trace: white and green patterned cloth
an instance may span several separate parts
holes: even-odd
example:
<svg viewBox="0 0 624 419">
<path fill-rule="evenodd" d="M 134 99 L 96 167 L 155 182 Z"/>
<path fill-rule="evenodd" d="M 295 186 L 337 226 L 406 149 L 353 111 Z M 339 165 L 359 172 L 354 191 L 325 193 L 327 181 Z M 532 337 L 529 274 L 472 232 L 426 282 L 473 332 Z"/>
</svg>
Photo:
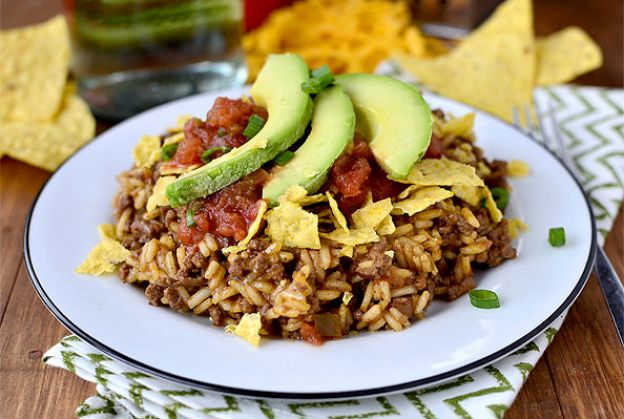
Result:
<svg viewBox="0 0 624 419">
<path fill-rule="evenodd" d="M 84 379 L 97 384 L 97 395 L 89 398 L 76 410 L 77 416 L 93 418 L 277 418 L 374 418 L 378 417 L 439 418 L 500 418 L 514 400 L 531 370 L 543 354 L 563 321 L 563 316 L 558 319 L 541 335 L 521 349 L 488 367 L 437 386 L 390 396 L 327 402 L 300 402 L 249 399 L 222 395 L 182 386 L 159 378 L 154 378 L 108 357 L 75 336 L 65 337 L 44 355 L 43 361 L 47 364 L 66 369 Z M 589 194 L 600 233 L 598 240 L 602 246 L 607 232 L 611 229 L 624 193 L 624 90 L 605 89 L 588 87 L 556 86 L 536 91 L 536 99 L 541 109 L 546 109 L 547 102 L 552 105 L 576 165 L 584 177 L 581 181 Z"/>
</svg>

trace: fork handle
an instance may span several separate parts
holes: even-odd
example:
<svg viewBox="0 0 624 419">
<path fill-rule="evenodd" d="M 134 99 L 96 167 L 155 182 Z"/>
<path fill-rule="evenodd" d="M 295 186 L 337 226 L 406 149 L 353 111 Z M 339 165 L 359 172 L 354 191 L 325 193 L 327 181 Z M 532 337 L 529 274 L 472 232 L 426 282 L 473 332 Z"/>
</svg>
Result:
<svg viewBox="0 0 624 419">
<path fill-rule="evenodd" d="M 624 347 L 624 288 L 615 271 L 604 251 L 600 246 L 597 246 L 596 262 L 594 268 L 595 273 L 599 281 L 603 295 L 606 301 L 612 318 L 614 322 L 619 335 L 620 341 Z"/>
</svg>

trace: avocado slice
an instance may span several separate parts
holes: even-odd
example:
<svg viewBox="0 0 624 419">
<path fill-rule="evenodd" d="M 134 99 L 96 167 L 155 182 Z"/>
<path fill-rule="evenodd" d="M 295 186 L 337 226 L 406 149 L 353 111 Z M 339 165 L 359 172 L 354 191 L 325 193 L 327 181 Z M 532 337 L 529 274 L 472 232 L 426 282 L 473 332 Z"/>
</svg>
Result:
<svg viewBox="0 0 624 419">
<path fill-rule="evenodd" d="M 185 174 L 167 187 L 166 194 L 172 207 L 177 207 L 215 192 L 256 170 L 290 146 L 303 135 L 312 113 L 312 102 L 309 96 L 301 90 L 301 84 L 309 79 L 309 70 L 302 58 L 294 54 L 281 54 L 279 55 L 270 55 L 250 90 L 250 94 L 256 103 L 267 108 L 269 116 L 265 125 L 253 138 L 243 145 L 199 168 Z"/>
<path fill-rule="evenodd" d="M 310 134 L 289 162 L 285 166 L 276 169 L 271 179 L 265 186 L 263 190 L 263 198 L 268 199 L 272 206 L 277 205 L 279 197 L 293 185 L 299 185 L 303 187 L 310 193 L 314 193 L 323 185 L 334 162 L 343 152 L 347 146 L 353 139 L 355 127 L 355 113 L 351 101 L 342 88 L 338 86 L 332 86 L 321 91 L 315 98 Z"/>
<path fill-rule="evenodd" d="M 433 118 L 430 109 L 415 87 L 390 77 L 366 74 L 347 74 L 337 76 L 335 82 L 343 88 L 352 100 L 356 115 L 356 130 L 368 140 L 376 161 L 394 179 L 405 179 L 414 164 L 421 159 L 428 147 L 431 139 Z"/>
</svg>

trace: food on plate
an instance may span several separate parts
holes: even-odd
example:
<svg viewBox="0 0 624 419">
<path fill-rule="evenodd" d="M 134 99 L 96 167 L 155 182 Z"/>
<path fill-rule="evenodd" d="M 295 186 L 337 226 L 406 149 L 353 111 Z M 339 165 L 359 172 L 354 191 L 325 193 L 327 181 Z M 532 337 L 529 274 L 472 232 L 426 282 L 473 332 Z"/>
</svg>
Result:
<svg viewBox="0 0 624 419">
<path fill-rule="evenodd" d="M 395 53 L 394 57 L 402 68 L 417 78 L 418 82 L 443 95 L 469 103 L 512 122 L 512 106 L 523 106 L 532 102 L 532 90 L 535 85 L 567 82 L 579 75 L 599 67 L 603 63 L 600 49 L 590 37 L 579 28 L 570 27 L 544 38 L 534 39 L 532 2 L 528 0 L 508 0 L 499 6 L 489 19 L 447 53 L 431 58 L 414 56 L 407 53 Z"/>
<path fill-rule="evenodd" d="M 69 37 L 65 19 L 60 16 L 43 23 L 23 28 L 0 31 L 0 101 L 0 156 L 5 154 L 33 165 L 49 170 L 54 170 L 70 155 L 83 144 L 94 136 L 95 122 L 86 104 L 75 92 L 75 86 L 67 81 L 70 52 Z"/>
<path fill-rule="evenodd" d="M 252 99 L 217 98 L 204 119 L 190 118 L 180 127 L 166 130 L 157 141 L 142 139 L 137 145 L 133 167 L 119 175 L 120 187 L 114 199 L 115 230 L 107 226 L 105 238 L 129 252 L 121 264 L 116 253 L 100 251 L 90 259 L 91 266 L 118 264 L 122 281 L 144 288 L 148 303 L 211 318 L 211 322 L 257 345 L 260 336 L 280 336 L 317 344 L 366 330 L 401 330 L 422 317 L 434 298 L 452 301 L 475 288 L 475 270 L 491 268 L 517 256 L 510 239 L 511 229 L 503 214 L 511 189 L 506 179 L 506 162 L 486 159 L 472 132 L 473 115 L 456 118 L 439 110 L 431 111 L 414 88 L 396 80 L 374 75 L 341 76 L 311 99 L 307 93 L 300 97 L 306 77 L 293 75 L 292 66 L 272 63 L 292 63 L 297 72 L 301 61 L 290 55 L 271 57 L 252 88 Z M 229 170 L 230 155 L 250 160 L 248 171 Z M 187 173 L 208 173 L 217 166 L 227 181 L 215 185 L 212 175 L 190 178 Z M 256 115 L 268 122 L 252 136 L 244 135 Z M 258 150 L 266 156 L 268 148 L 272 157 L 259 160 L 238 150 Z M 293 157 L 284 164 L 269 159 L 289 151 Z M 214 160 L 203 161 L 202 155 L 217 147 Z M 273 94 L 293 107 L 275 107 Z M 178 183 L 193 190 L 176 195 Z M 310 129 L 306 125 L 308 107 L 312 107 Z M 166 153 L 158 153 L 172 144 L 177 146 Z M 515 235 L 521 224 L 513 223 Z"/>
<path fill-rule="evenodd" d="M 423 35 L 416 25 L 412 24 L 412 16 L 407 2 L 386 0 L 355 0 L 341 1 L 319 0 L 298 0 L 291 6 L 279 9 L 272 13 L 262 26 L 244 36 L 243 42 L 249 73 L 249 79 L 253 81 L 268 55 L 277 53 L 292 52 L 300 54 L 312 69 L 328 63 L 335 73 L 373 72 L 380 62 L 390 56 L 393 51 L 403 52 L 416 57 L 432 57 L 446 51 L 444 44 L 438 40 Z"/>
</svg>

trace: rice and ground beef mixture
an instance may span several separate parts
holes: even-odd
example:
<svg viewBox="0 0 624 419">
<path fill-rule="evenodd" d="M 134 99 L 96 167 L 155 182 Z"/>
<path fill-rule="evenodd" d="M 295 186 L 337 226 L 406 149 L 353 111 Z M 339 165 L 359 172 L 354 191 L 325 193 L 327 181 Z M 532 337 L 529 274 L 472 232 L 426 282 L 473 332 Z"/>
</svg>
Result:
<svg viewBox="0 0 624 419">
<path fill-rule="evenodd" d="M 202 164 L 201 155 L 207 148 L 240 146 L 248 140 L 242 133 L 252 113 L 266 117 L 266 111 L 246 101 L 219 98 L 204 121 L 193 117 L 183 125 L 183 137 L 171 159 L 165 162 L 160 160 L 150 167 L 134 167 L 118 177 L 121 186 L 114 200 L 117 238 L 130 253 L 118 271 L 123 281 L 142 287 L 150 304 L 209 317 L 215 326 L 236 325 L 246 313 L 260 313 L 263 334 L 303 340 L 315 344 L 363 331 L 386 329 L 400 331 L 424 316 L 433 299 L 454 300 L 475 287 L 475 270 L 493 267 L 517 256 L 508 232 L 508 220 L 494 222 L 489 211 L 480 204 L 470 205 L 454 196 L 438 202 L 410 216 L 405 214 L 391 215 L 396 229 L 391 234 L 381 235 L 377 242 L 354 246 L 351 253 L 322 233 L 318 250 L 289 248 L 271 240 L 264 230 L 265 220 L 255 236 L 241 252 L 224 254 L 222 249 L 235 245 L 246 236 L 259 211 L 263 185 L 270 173 L 262 169 L 211 195 L 179 208 L 163 206 L 147 211 L 147 202 L 159 177 L 175 168 L 196 167 Z M 327 181 L 321 191 L 330 193 L 347 219 L 367 202 L 391 198 L 394 203 L 406 186 L 389 180 L 374 159 L 367 143 L 356 134 L 352 147 L 334 163 Z M 506 181 L 506 162 L 488 161 L 470 133 L 461 129 L 450 133 L 434 126 L 434 134 L 425 158 L 446 158 L 474 167 L 487 187 L 510 189 Z M 318 202 L 304 208 L 318 216 L 318 228 L 320 233 L 333 231 L 335 219 L 328 202 Z M 434 111 L 435 123 L 441 127 L 449 121 L 441 111 Z"/>
</svg>

